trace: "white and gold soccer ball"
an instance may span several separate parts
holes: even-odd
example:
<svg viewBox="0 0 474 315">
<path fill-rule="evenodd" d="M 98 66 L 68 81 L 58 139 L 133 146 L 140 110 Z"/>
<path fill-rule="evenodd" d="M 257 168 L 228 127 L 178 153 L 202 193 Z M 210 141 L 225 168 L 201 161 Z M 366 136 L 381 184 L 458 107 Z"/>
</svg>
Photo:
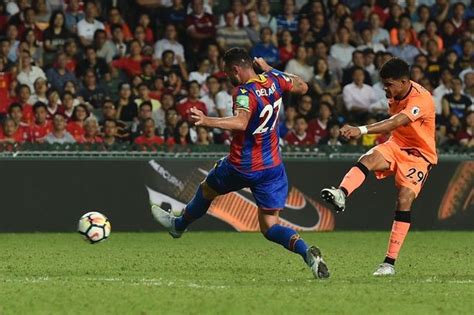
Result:
<svg viewBox="0 0 474 315">
<path fill-rule="evenodd" d="M 94 244 L 101 242 L 105 240 L 109 237 L 111 230 L 111 225 L 107 217 L 102 214 L 98 212 L 88 212 L 81 217 L 78 224 L 78 232 L 83 236 L 84 240 Z"/>
</svg>

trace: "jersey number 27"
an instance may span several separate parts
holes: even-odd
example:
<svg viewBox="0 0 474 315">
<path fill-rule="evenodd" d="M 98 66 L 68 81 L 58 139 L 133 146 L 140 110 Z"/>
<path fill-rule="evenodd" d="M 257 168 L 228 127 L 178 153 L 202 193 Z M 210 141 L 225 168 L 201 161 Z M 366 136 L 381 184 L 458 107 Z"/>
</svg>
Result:
<svg viewBox="0 0 474 315">
<path fill-rule="evenodd" d="M 282 98 L 280 98 L 272 104 L 265 105 L 259 116 L 259 118 L 264 118 L 262 123 L 257 127 L 253 133 L 254 135 L 257 134 L 261 134 L 266 133 L 269 129 L 267 125 L 272 117 L 274 116 L 274 119 L 272 125 L 271 124 L 270 130 L 273 130 L 278 119 L 278 117 L 280 109 L 282 102 Z"/>
</svg>

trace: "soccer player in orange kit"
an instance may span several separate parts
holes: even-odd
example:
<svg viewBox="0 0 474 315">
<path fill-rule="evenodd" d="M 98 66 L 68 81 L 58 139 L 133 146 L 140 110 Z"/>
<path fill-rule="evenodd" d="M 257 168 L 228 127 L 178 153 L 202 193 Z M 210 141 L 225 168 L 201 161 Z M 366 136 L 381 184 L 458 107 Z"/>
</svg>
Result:
<svg viewBox="0 0 474 315">
<path fill-rule="evenodd" d="M 380 75 L 389 103 L 389 112 L 391 117 L 373 124 L 357 127 L 345 125 L 340 131 L 342 136 L 348 138 L 357 138 L 364 134 L 380 134 L 391 132 L 391 136 L 387 142 L 376 146 L 363 155 L 344 177 L 338 188 L 325 188 L 320 192 L 323 199 L 334 206 L 337 212 L 345 210 L 345 201 L 348 196 L 363 183 L 369 171 L 374 171 L 378 180 L 394 174 L 398 191 L 397 205 L 385 259 L 379 266 L 373 275 L 378 276 L 395 275 L 394 265 L 411 223 L 411 206 L 421 189 L 432 166 L 437 163 L 437 156 L 435 142 L 435 107 L 433 99 L 430 93 L 420 85 L 410 80 L 409 65 L 401 59 L 393 58 L 388 61 L 381 67 Z"/>
</svg>

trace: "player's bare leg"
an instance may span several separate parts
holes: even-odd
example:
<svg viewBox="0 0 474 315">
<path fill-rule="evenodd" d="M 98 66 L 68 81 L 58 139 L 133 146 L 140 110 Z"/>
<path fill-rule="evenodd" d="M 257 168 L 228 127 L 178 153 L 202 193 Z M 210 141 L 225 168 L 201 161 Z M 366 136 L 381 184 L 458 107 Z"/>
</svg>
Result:
<svg viewBox="0 0 474 315">
<path fill-rule="evenodd" d="M 385 159 L 382 154 L 374 150 L 370 150 L 360 158 L 358 162 L 347 172 L 338 188 L 333 187 L 329 188 L 324 188 L 321 192 L 321 196 L 324 200 L 332 205 L 337 212 L 344 211 L 346 199 L 352 192 L 362 185 L 366 178 L 369 171 L 381 171 L 389 169 L 390 165 Z"/>
<path fill-rule="evenodd" d="M 378 276 L 395 275 L 395 270 L 394 265 L 405 238 L 409 230 L 411 222 L 411 206 L 416 196 L 414 191 L 406 187 L 401 187 L 398 193 L 397 206 L 388 245 L 386 256 L 383 263 L 376 270 L 373 275 Z"/>
<path fill-rule="evenodd" d="M 321 252 L 318 248 L 314 246 L 308 247 L 304 241 L 295 230 L 283 226 L 279 224 L 279 210 L 266 210 L 259 208 L 259 213 L 258 218 L 261 232 L 267 239 L 281 245 L 290 251 L 300 254 L 303 259 L 312 271 L 315 278 L 325 279 L 329 277 L 329 271 L 322 257 Z"/>
<path fill-rule="evenodd" d="M 206 181 L 203 181 L 199 186 L 193 198 L 186 206 L 181 216 L 176 217 L 168 211 L 164 210 L 160 206 L 152 204 L 151 206 L 151 210 L 154 217 L 160 224 L 168 230 L 170 235 L 174 238 L 180 238 L 188 226 L 190 224 L 201 217 L 206 213 L 215 197 L 220 195 L 208 185 Z"/>
</svg>

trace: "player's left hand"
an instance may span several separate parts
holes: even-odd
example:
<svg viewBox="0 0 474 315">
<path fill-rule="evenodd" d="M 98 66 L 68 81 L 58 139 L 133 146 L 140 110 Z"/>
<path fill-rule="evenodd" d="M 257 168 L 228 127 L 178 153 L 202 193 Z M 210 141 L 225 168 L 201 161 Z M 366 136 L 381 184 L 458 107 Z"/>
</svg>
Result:
<svg viewBox="0 0 474 315">
<path fill-rule="evenodd" d="M 340 135 L 346 139 L 355 138 L 359 137 L 361 134 L 360 129 L 357 127 L 350 126 L 348 125 L 344 125 L 340 130 Z"/>
<path fill-rule="evenodd" d="M 190 109 L 191 114 L 190 117 L 196 126 L 206 126 L 206 120 L 207 116 L 200 110 L 195 107 L 194 107 Z"/>
</svg>

